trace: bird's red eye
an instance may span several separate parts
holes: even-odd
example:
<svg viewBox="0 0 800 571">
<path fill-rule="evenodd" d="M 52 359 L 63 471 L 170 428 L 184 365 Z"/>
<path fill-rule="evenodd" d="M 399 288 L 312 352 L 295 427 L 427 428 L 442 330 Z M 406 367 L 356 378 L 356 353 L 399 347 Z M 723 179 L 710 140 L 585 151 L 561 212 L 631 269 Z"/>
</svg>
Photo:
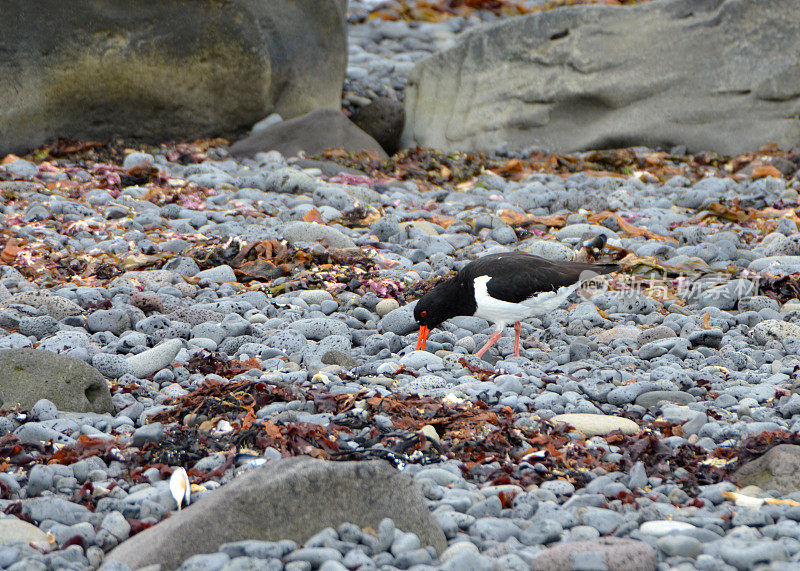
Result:
<svg viewBox="0 0 800 571">
<path fill-rule="evenodd" d="M 429 313 L 425 310 L 424 310 L 420 312 L 420 316 L 424 318 L 425 317 L 427 317 L 427 313 Z"/>
</svg>

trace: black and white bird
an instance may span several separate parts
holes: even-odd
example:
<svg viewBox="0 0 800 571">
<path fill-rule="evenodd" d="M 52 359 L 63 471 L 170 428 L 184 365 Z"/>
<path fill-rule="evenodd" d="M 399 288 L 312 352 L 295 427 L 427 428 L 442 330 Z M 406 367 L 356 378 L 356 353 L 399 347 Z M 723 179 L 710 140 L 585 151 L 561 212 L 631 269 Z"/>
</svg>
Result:
<svg viewBox="0 0 800 571">
<path fill-rule="evenodd" d="M 424 350 L 430 330 L 454 316 L 476 316 L 494 323 L 497 329 L 476 355 L 480 357 L 501 337 L 503 329 L 507 324 L 514 323 L 515 335 L 513 355 L 519 356 L 521 320 L 550 312 L 562 305 L 572 293 L 576 291 L 584 281 L 619 269 L 618 264 L 597 264 L 578 262 L 548 260 L 534 255 L 516 252 L 510 252 L 485 256 L 469 263 L 451 279 L 436 286 L 418 301 L 414 310 L 414 317 L 420 326 L 416 350 Z"/>
</svg>

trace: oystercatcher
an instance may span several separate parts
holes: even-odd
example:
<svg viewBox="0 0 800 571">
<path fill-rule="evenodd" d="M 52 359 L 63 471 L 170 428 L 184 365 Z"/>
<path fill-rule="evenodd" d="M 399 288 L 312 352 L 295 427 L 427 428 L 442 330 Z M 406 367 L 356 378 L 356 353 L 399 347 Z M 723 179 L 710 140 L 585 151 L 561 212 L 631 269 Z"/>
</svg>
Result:
<svg viewBox="0 0 800 571">
<path fill-rule="evenodd" d="M 518 357 L 522 319 L 547 313 L 557 308 L 585 281 L 599 275 L 610 273 L 619 269 L 618 264 L 598 264 L 563 261 L 553 261 L 530 254 L 512 252 L 485 256 L 469 263 L 453 278 L 436 286 L 418 301 L 414 310 L 414 317 L 420 326 L 416 350 L 424 350 L 430 330 L 450 318 L 461 315 L 479 317 L 494 323 L 497 329 L 476 355 L 480 357 L 499 339 L 506 324 L 514 322 L 515 337 L 513 355 Z"/>
</svg>

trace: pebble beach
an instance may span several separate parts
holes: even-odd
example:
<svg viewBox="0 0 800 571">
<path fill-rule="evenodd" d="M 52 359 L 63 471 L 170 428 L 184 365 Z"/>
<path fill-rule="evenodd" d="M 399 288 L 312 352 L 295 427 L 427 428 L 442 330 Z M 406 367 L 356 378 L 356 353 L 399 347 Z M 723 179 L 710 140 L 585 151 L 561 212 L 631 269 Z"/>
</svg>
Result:
<svg viewBox="0 0 800 571">
<path fill-rule="evenodd" d="M 442 554 L 387 518 L 371 532 L 350 524 L 322 529 L 302 546 L 290 540 L 235 542 L 185 560 L 179 570 L 391 570 L 624 569 L 632 561 L 641 569 L 779 570 L 800 568 L 800 484 L 795 473 L 760 485 L 733 484 L 731 475 L 770 448 L 786 444 L 784 467 L 796 462 L 800 431 L 800 282 L 798 155 L 771 148 L 736 158 L 686 154 L 685 149 L 631 149 L 612 154 L 512 156 L 502 150 L 482 159 L 412 153 L 382 169 L 366 163 L 332 176 L 274 151 L 235 161 L 218 140 L 143 148 L 83 145 L 1 163 L 0 349 L 42 349 L 91 365 L 112 386 L 106 412 L 66 412 L 44 395 L 29 409 L 4 409 L 0 415 L 0 534 L 20 534 L 17 542 L 0 542 L 0 570 L 99 569 L 110 550 L 178 509 L 168 477 L 180 465 L 189 470 L 193 502 L 265 463 L 308 452 L 324 459 L 386 459 L 415 481 L 448 542 Z M 481 255 L 518 250 L 553 259 L 572 259 L 588 234 L 608 237 L 600 259 L 619 263 L 623 270 L 581 291 L 558 311 L 522 322 L 522 356 L 512 357 L 513 332 L 509 330 L 482 359 L 472 355 L 494 331 L 488 321 L 458 316 L 431 333 L 425 352 L 413 350 L 418 336 L 412 305 L 425 289 Z M 349 64 L 342 107 L 355 108 L 376 95 L 399 99 L 414 62 L 449 45 L 466 29 L 498 17 L 488 12 L 421 23 L 366 18 L 376 3 L 350 2 Z M 238 395 L 269 391 L 269 403 L 254 407 L 243 397 L 223 404 L 216 390 Z M 245 439 L 250 426 L 269 428 L 270 441 Z M 306 449 L 288 442 L 287 434 L 302 427 Z M 130 569 L 116 560 L 105 569 Z"/>
</svg>

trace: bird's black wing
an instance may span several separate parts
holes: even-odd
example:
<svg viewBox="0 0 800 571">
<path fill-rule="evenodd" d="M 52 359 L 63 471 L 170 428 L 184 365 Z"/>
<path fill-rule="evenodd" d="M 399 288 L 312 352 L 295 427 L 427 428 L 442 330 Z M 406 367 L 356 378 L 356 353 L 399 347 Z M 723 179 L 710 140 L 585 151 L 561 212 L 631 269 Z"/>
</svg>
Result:
<svg viewBox="0 0 800 571">
<path fill-rule="evenodd" d="M 471 285 L 474 279 L 481 276 L 488 276 L 492 278 L 487 285 L 488 294 L 495 298 L 514 303 L 519 303 L 540 292 L 555 291 L 564 286 L 572 285 L 580 280 L 592 277 L 583 273 L 590 272 L 598 275 L 612 272 L 620 268 L 615 264 L 595 264 L 578 262 L 554 261 L 529 254 L 511 252 L 482 257 L 468 264 L 460 273 L 458 277 Z"/>
</svg>

